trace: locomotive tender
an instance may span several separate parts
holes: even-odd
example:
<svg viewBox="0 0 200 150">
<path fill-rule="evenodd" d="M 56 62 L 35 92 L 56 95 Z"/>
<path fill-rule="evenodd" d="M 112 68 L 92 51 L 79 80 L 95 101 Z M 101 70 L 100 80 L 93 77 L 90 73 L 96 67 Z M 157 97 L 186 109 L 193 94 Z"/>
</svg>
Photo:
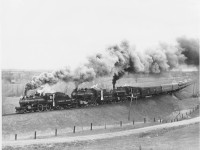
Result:
<svg viewBox="0 0 200 150">
<path fill-rule="evenodd" d="M 71 94 L 71 98 L 67 95 L 63 93 L 58 92 L 54 93 L 49 93 L 41 94 L 37 93 L 33 96 L 23 96 L 19 101 L 20 107 L 15 108 L 17 113 L 23 113 L 41 111 L 46 111 L 64 109 L 74 108 L 86 106 L 93 106 L 112 103 L 119 102 L 128 101 L 126 100 L 131 100 L 131 98 L 143 98 L 156 95 L 173 93 L 186 87 L 192 84 L 191 80 L 190 82 L 182 82 L 171 84 L 165 84 L 158 86 L 135 87 L 129 86 L 123 86 L 115 88 L 114 89 L 109 91 L 109 90 L 104 89 L 98 90 L 92 88 L 86 89 L 75 89 Z"/>
</svg>

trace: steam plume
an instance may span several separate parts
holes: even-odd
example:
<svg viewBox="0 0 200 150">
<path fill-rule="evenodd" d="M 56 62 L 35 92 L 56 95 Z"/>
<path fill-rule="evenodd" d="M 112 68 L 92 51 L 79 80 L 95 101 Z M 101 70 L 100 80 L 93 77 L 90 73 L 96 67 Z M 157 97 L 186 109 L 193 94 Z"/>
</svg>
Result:
<svg viewBox="0 0 200 150">
<path fill-rule="evenodd" d="M 78 88 L 78 85 L 84 82 L 88 82 L 93 80 L 95 78 L 96 74 L 93 68 L 85 67 L 87 66 L 81 66 L 83 67 L 78 67 L 75 71 L 75 72 L 73 79 L 74 83 L 75 81 L 76 88 Z"/>
<path fill-rule="evenodd" d="M 38 76 L 34 77 L 30 82 L 26 84 L 25 91 L 30 89 L 34 89 L 46 85 L 51 86 L 61 82 L 65 83 L 74 82 L 76 87 L 80 84 L 84 82 L 89 82 L 99 77 L 109 76 L 113 76 L 112 84 L 115 88 L 116 81 L 123 77 L 127 73 L 135 74 L 140 73 L 159 74 L 163 72 L 169 71 L 175 68 L 179 68 L 181 64 L 182 65 L 199 65 L 199 45 L 198 40 L 193 39 L 189 39 L 182 37 L 177 39 L 177 45 L 170 45 L 165 43 L 161 43 L 158 47 L 151 49 L 147 49 L 142 52 L 138 51 L 133 47 L 130 46 L 128 41 L 123 41 L 118 45 L 109 46 L 106 50 L 105 54 L 98 54 L 88 57 L 88 62 L 80 66 L 73 71 L 66 67 L 62 69 L 54 71 L 51 73 L 43 73 Z"/>
</svg>

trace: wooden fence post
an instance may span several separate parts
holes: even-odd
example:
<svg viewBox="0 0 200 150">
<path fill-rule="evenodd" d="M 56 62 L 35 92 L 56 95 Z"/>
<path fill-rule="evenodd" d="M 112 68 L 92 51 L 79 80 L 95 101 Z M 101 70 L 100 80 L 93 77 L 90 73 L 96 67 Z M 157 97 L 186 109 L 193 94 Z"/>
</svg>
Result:
<svg viewBox="0 0 200 150">
<path fill-rule="evenodd" d="M 34 139 L 36 139 L 36 132 L 35 130 Z"/>
<path fill-rule="evenodd" d="M 154 118 L 154 122 L 156 122 L 155 116 Z"/>
<path fill-rule="evenodd" d="M 55 129 L 55 136 L 57 136 L 57 129 Z"/>
<path fill-rule="evenodd" d="M 105 130 L 106 128 L 106 122 L 105 124 Z"/>
<path fill-rule="evenodd" d="M 91 131 L 92 129 L 92 122 L 91 124 Z"/>
<path fill-rule="evenodd" d="M 133 121 L 133 126 L 134 124 L 134 119 Z"/>
<path fill-rule="evenodd" d="M 144 118 L 144 123 L 146 123 L 146 118 Z"/>
<path fill-rule="evenodd" d="M 17 140 L 17 134 L 15 134 L 15 140 Z"/>
<path fill-rule="evenodd" d="M 120 121 L 120 127 L 122 127 L 122 121 Z"/>
<path fill-rule="evenodd" d="M 75 132 L 75 130 L 76 126 L 74 126 L 73 131 L 74 134 Z"/>
</svg>

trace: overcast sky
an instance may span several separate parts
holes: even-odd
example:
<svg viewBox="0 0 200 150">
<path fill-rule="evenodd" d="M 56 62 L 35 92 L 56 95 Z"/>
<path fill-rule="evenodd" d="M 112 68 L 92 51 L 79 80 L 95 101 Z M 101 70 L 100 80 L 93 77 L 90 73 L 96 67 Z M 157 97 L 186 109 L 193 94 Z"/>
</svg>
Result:
<svg viewBox="0 0 200 150">
<path fill-rule="evenodd" d="M 2 69 L 55 69 L 67 66 L 74 68 L 86 60 L 87 56 L 95 53 L 104 51 L 108 45 L 116 44 L 125 39 L 127 39 L 131 44 L 136 45 L 137 50 L 141 50 L 159 43 L 161 41 L 171 43 L 179 36 L 183 35 L 190 37 L 197 38 L 199 34 L 200 18 L 198 10 L 199 8 L 199 0 L 97 0 L 23 0 L 2 0 Z"/>
</svg>

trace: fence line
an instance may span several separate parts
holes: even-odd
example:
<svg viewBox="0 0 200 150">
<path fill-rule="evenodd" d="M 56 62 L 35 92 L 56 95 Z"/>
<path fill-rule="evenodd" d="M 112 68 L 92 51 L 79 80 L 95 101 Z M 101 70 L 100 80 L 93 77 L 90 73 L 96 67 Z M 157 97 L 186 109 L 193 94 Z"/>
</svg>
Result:
<svg viewBox="0 0 200 150">
<path fill-rule="evenodd" d="M 185 118 L 183 113 L 180 113 L 179 111 L 179 114 L 173 119 L 168 120 L 170 121 L 164 120 L 162 120 L 161 118 L 157 121 L 160 123 L 175 122 Z M 99 129 L 103 129 L 104 126 L 104 129 L 107 129 L 107 127 L 116 128 L 117 126 L 116 121 L 114 125 L 113 124 L 111 125 L 107 125 L 105 121 L 105 124 L 102 126 L 98 126 L 100 127 L 96 129 L 98 130 Z M 194 108 L 190 109 L 189 114 L 188 113 L 188 112 L 185 113 L 186 119 L 188 115 L 193 113 L 195 110 L 199 109 L 199 105 L 195 106 Z M 146 118 L 142 118 L 144 119 L 143 125 L 145 123 L 157 123 L 155 116 L 151 122 L 147 122 L 147 119 Z M 55 136 L 58 136 L 58 130 L 59 129 L 55 128 Z M 38 132 L 34 131 L 34 139 L 37 139 L 37 133 Z M 14 140 L 17 141 L 18 139 L 18 135 L 16 134 L 13 136 L 15 137 Z M 92 131 L 93 129 L 93 123 L 90 124 L 90 129 L 88 129 Z M 76 133 L 76 126 L 73 126 L 73 133 Z M 125 123 L 124 126 L 131 126 L 131 125 L 130 121 L 129 123 Z M 121 120 L 120 122 L 117 122 L 121 125 L 119 126 L 122 127 L 123 123 Z M 134 119 L 132 122 L 132 126 L 135 126 L 135 121 Z M 136 123 L 141 124 L 143 123 L 141 122 L 136 122 Z M 180 116 L 180 119 L 177 117 L 178 116 Z"/>
</svg>

